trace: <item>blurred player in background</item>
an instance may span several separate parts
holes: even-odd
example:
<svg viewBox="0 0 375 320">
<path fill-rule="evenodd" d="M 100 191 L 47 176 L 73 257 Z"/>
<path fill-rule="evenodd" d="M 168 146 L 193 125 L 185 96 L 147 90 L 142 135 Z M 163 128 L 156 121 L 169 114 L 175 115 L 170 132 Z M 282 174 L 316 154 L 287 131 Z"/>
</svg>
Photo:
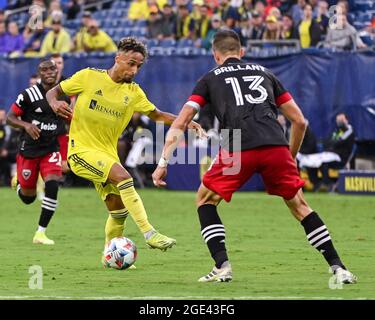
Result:
<svg viewBox="0 0 375 320">
<path fill-rule="evenodd" d="M 58 128 L 58 140 L 60 147 L 60 152 L 62 159 L 62 170 L 64 174 L 70 171 L 67 162 L 68 142 L 68 138 L 67 121 L 62 118 L 58 116 L 59 121 Z M 51 54 L 51 59 L 56 63 L 57 71 L 58 69 L 58 74 L 56 82 L 57 84 L 66 79 L 67 78 L 63 75 L 64 65 L 64 60 L 61 54 Z M 76 99 L 72 98 L 66 95 L 59 98 L 59 99 L 67 102 L 71 107 Z"/>
<path fill-rule="evenodd" d="M 274 75 L 262 66 L 241 61 L 243 53 L 238 35 L 230 30 L 222 30 L 215 35 L 213 43 L 213 54 L 218 67 L 210 71 L 197 82 L 192 94 L 169 130 L 159 164 L 153 175 L 154 184 L 159 187 L 166 185 L 163 180 L 167 173 L 167 163 L 189 123 L 199 109 L 208 103 L 219 120 L 222 128 L 230 131 L 211 167 L 204 176 L 197 195 L 197 203 L 202 235 L 215 262 L 214 268 L 207 275 L 200 278 L 200 282 L 220 281 L 224 282 L 232 280 L 232 270 L 227 254 L 225 243 L 225 229 L 217 212 L 217 206 L 223 199 L 229 203 L 233 194 L 256 172 L 261 174 L 268 193 L 282 197 L 292 213 L 303 226 L 310 244 L 322 253 L 337 278 L 338 283 L 356 283 L 356 277 L 345 268 L 334 247 L 327 228 L 317 213 L 310 208 L 305 200 L 301 189 L 304 184 L 296 167 L 295 158 L 304 136 L 306 125 L 302 112 L 290 95 Z M 278 109 L 291 123 L 289 144 L 282 129 L 276 118 Z M 234 129 L 239 129 L 241 134 L 237 133 Z"/>
<path fill-rule="evenodd" d="M 72 116 L 71 110 L 67 104 L 56 99 L 62 95 L 78 95 L 72 120 L 69 135 L 68 161 L 72 171 L 77 175 L 93 182 L 97 190 L 108 209 L 109 215 L 105 229 L 106 241 L 110 240 L 115 237 L 122 236 L 126 217 L 130 214 L 143 234 L 147 243 L 150 247 L 165 250 L 175 244 L 176 240 L 161 234 L 149 223 L 147 215 L 141 199 L 135 189 L 133 183 L 133 179 L 120 163 L 117 151 L 117 143 L 120 136 L 128 124 L 135 111 L 146 115 L 154 121 L 162 121 L 170 125 L 177 116 L 160 111 L 149 101 L 141 88 L 132 81 L 147 57 L 147 50 L 143 43 L 131 37 L 122 39 L 119 43 L 114 65 L 108 70 L 104 70 L 89 68 L 81 70 L 68 79 L 62 82 L 47 93 L 47 98 L 53 110 L 60 116 L 67 118 Z M 192 122 L 191 127 L 200 130 L 200 126 Z"/>
<path fill-rule="evenodd" d="M 36 198 L 36 185 L 39 174 L 40 172 L 45 183 L 45 195 L 42 201 L 39 225 L 32 242 L 49 245 L 53 245 L 55 242 L 47 237 L 45 231 L 57 207 L 58 182 L 62 174 L 61 167 L 61 157 L 57 140 L 58 121 L 57 117 L 50 107 L 45 96 L 46 92 L 56 84 L 57 74 L 57 68 L 55 62 L 49 60 L 45 60 L 38 65 L 38 74 L 41 81 L 23 91 L 18 97 L 16 102 L 12 105 L 7 117 L 7 123 L 13 127 L 22 129 L 20 149 L 17 158 L 17 178 L 18 180 L 17 191 L 19 198 L 26 204 L 31 204 Z"/>
<path fill-rule="evenodd" d="M 63 174 L 64 174 L 70 171 L 67 162 L 68 138 L 67 121 L 60 117 L 57 117 L 58 121 L 57 138 L 59 145 L 59 150 L 61 157 L 61 165 Z M 59 83 L 67 78 L 63 75 L 64 61 L 62 55 L 58 53 L 54 53 L 49 58 L 56 63 L 57 73 L 56 83 Z M 37 193 L 38 199 L 42 201 L 45 195 L 45 187 L 43 179 L 40 175 L 37 182 Z M 58 99 L 65 101 L 72 106 L 72 99 L 65 95 Z M 64 177 L 59 180 L 62 185 Z M 31 85 L 31 79 L 35 76 L 33 75 L 30 79 L 30 87 Z M 40 82 L 40 78 L 39 80 L 38 77 L 36 83 Z"/>
</svg>

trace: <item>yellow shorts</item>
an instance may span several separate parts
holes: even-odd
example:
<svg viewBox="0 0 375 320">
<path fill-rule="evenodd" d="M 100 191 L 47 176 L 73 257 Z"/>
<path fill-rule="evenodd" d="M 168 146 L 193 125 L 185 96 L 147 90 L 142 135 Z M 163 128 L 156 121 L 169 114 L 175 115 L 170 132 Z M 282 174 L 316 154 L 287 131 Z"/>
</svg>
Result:
<svg viewBox="0 0 375 320">
<path fill-rule="evenodd" d="M 117 156 L 115 157 L 107 153 L 95 150 L 86 150 L 84 151 L 75 153 L 69 156 L 68 162 L 72 172 L 78 176 L 88 180 L 94 183 L 95 187 L 99 194 L 102 200 L 105 200 L 109 194 L 114 194 L 119 195 L 119 193 L 116 186 L 112 184 L 106 182 L 108 178 L 110 170 L 115 163 L 121 163 Z"/>
</svg>

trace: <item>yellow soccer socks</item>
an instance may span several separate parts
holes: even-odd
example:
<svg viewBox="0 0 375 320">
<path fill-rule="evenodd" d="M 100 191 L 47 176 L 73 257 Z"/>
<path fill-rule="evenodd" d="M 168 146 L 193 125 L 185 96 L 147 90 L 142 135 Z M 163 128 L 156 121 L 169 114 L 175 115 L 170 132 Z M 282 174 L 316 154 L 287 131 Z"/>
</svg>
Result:
<svg viewBox="0 0 375 320">
<path fill-rule="evenodd" d="M 129 179 L 124 180 L 117 184 L 118 189 L 123 203 L 128 210 L 131 216 L 135 222 L 142 233 L 144 234 L 155 228 L 149 223 L 147 215 L 142 201 L 140 197 L 134 188 L 133 179 L 129 177 Z"/>
<path fill-rule="evenodd" d="M 122 208 L 124 209 L 110 211 L 109 214 L 106 224 L 105 229 L 105 234 L 106 240 L 105 238 L 106 243 L 112 239 L 116 237 L 120 237 L 123 236 L 123 232 L 125 227 L 126 219 L 129 212 L 126 208 Z"/>
</svg>

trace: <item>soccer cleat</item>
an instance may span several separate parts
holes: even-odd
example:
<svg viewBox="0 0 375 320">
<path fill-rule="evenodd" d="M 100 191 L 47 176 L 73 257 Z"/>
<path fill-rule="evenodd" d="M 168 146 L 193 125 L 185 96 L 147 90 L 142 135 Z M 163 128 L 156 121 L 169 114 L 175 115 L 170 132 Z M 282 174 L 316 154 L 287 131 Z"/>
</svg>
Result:
<svg viewBox="0 0 375 320">
<path fill-rule="evenodd" d="M 349 271 L 344 269 L 340 267 L 335 270 L 335 274 L 337 283 L 342 284 L 353 284 L 357 283 L 357 277 Z"/>
<path fill-rule="evenodd" d="M 230 264 L 228 263 L 227 265 L 219 269 L 219 268 L 214 267 L 211 272 L 204 276 L 198 279 L 198 282 L 228 282 L 232 280 L 232 269 Z"/>
<path fill-rule="evenodd" d="M 44 232 L 37 231 L 34 236 L 33 241 L 34 244 L 54 245 L 55 244 L 53 240 L 49 239 Z"/>
<path fill-rule="evenodd" d="M 148 240 L 146 240 L 147 245 L 151 248 L 154 249 L 159 249 L 163 251 L 165 251 L 169 248 L 176 244 L 176 240 L 172 238 L 170 238 L 156 231 L 154 231 L 154 232 Z"/>
</svg>

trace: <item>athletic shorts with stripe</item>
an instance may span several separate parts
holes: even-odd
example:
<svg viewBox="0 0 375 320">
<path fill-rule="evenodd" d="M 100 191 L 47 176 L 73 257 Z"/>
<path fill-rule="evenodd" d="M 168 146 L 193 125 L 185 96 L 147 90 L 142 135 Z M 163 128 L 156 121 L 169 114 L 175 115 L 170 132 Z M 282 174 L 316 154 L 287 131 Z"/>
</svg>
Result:
<svg viewBox="0 0 375 320">
<path fill-rule="evenodd" d="M 115 163 L 121 163 L 117 156 L 113 156 L 107 153 L 95 150 L 86 150 L 84 151 L 75 153 L 69 156 L 68 162 L 70 167 L 74 174 L 78 176 L 88 180 L 94 183 L 95 187 L 99 194 L 102 200 L 105 200 L 109 194 L 114 194 L 119 195 L 118 188 L 114 185 L 106 182 L 108 178 L 110 170 Z"/>
<path fill-rule="evenodd" d="M 227 202 L 231 201 L 232 194 L 243 186 L 251 177 L 256 172 L 262 176 L 267 192 L 272 195 L 277 195 L 287 200 L 291 199 L 295 196 L 299 189 L 304 186 L 304 181 L 301 179 L 296 165 L 287 146 L 264 146 L 258 148 L 237 152 L 229 152 L 223 149 L 220 150 L 211 167 L 205 174 L 202 181 L 204 186 L 219 195 Z"/>
</svg>

